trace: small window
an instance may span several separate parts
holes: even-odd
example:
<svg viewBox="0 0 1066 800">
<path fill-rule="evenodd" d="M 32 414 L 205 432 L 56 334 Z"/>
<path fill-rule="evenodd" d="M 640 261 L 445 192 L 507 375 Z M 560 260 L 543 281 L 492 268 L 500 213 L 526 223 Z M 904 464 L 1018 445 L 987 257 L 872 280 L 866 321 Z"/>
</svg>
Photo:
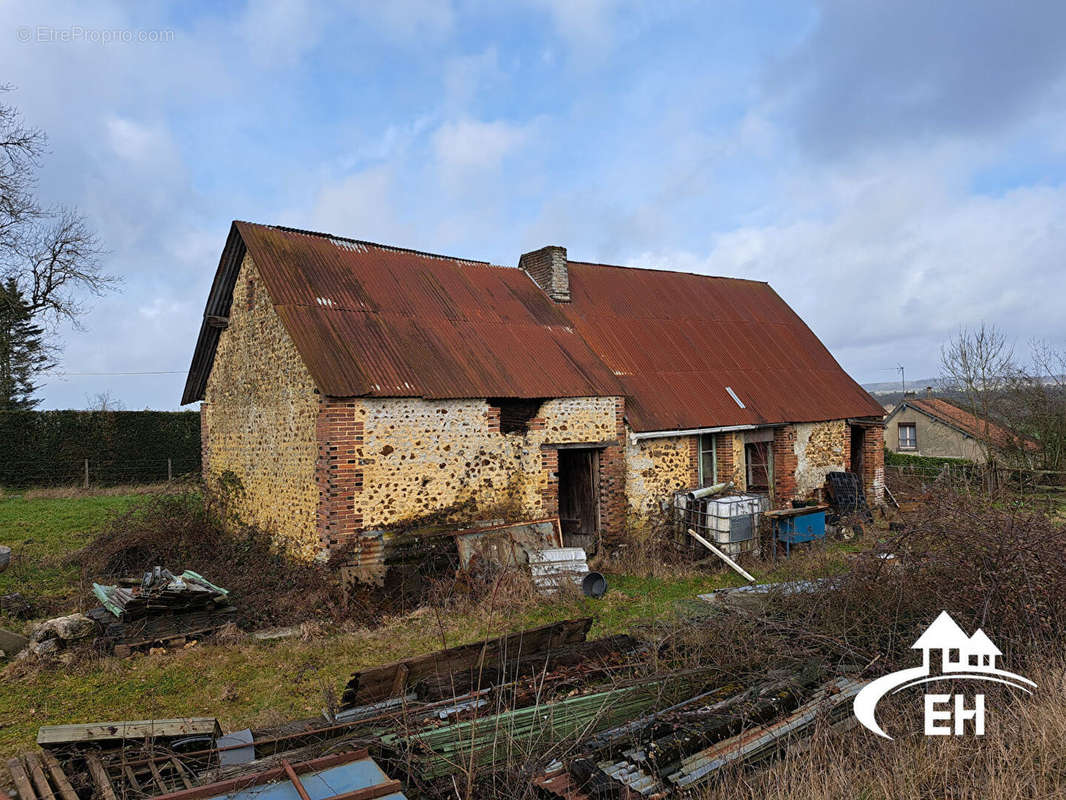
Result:
<svg viewBox="0 0 1066 800">
<path fill-rule="evenodd" d="M 717 482 L 716 437 L 712 434 L 704 434 L 699 436 L 699 482 L 702 487 L 711 486 Z"/>
<path fill-rule="evenodd" d="M 976 654 L 971 654 L 968 658 L 968 662 L 969 666 L 980 666 L 980 656 Z"/>
<path fill-rule="evenodd" d="M 913 423 L 902 423 L 898 425 L 899 445 L 899 450 L 917 450 L 916 429 L 916 425 Z"/>
<path fill-rule="evenodd" d="M 947 652 L 947 662 L 954 664 L 961 664 L 960 648 L 949 648 Z"/>
<path fill-rule="evenodd" d="M 760 442 L 749 442 L 745 444 L 745 451 L 747 490 L 753 492 L 769 492 L 771 467 L 770 443 L 765 441 Z"/>
<path fill-rule="evenodd" d="M 524 434 L 528 432 L 531 420 L 537 416 L 543 402 L 539 399 L 528 400 L 524 399 L 498 398 L 492 398 L 488 400 L 490 406 L 498 407 L 500 414 L 500 432 L 504 434 Z"/>
<path fill-rule="evenodd" d="M 255 306 L 255 299 L 256 285 L 253 278 L 249 277 L 246 282 L 246 306 L 247 310 L 253 310 Z"/>
</svg>

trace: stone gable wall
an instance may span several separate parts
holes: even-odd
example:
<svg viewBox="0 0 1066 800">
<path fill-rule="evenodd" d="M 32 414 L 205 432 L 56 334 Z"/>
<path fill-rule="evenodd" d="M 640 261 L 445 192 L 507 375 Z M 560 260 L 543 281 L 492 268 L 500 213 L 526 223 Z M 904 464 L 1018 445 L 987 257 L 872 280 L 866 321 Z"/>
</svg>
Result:
<svg viewBox="0 0 1066 800">
<path fill-rule="evenodd" d="M 319 402 L 312 379 L 275 310 L 250 256 L 245 257 L 234 289 L 228 327 L 222 331 L 201 409 L 204 478 L 209 488 L 217 487 L 220 474 L 230 470 L 240 479 L 244 491 L 235 508 L 243 520 L 269 531 L 296 557 L 312 558 L 318 549 L 316 514 L 319 498 L 314 476 L 319 452 L 315 433 Z"/>
</svg>

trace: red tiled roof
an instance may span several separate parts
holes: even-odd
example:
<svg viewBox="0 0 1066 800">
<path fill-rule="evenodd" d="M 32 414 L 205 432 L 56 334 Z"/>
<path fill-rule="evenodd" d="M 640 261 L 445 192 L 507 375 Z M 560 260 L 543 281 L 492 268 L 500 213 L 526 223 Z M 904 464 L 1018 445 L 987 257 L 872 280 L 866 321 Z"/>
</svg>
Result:
<svg viewBox="0 0 1066 800">
<path fill-rule="evenodd" d="M 813 333 L 767 284 L 751 281 L 569 262 L 572 303 L 555 304 L 520 270 L 289 229 L 235 221 L 218 267 L 182 403 L 202 399 L 220 333 L 210 320 L 228 316 L 233 287 L 245 252 L 251 253 L 277 311 L 321 392 L 331 396 L 416 396 L 425 398 L 627 396 L 627 419 L 636 432 L 881 416 L 881 407 L 844 372 Z"/>
<path fill-rule="evenodd" d="M 657 270 L 605 266 L 571 261 L 568 265 L 572 303 L 564 308 L 579 332 L 619 378 L 627 392 L 626 416 L 635 431 L 677 430 L 713 426 L 811 421 L 884 415 L 881 406 L 845 373 L 821 342 L 767 283 Z M 730 395 L 727 387 L 737 395 L 744 409 Z"/>
<path fill-rule="evenodd" d="M 927 397 L 925 398 L 905 398 L 904 403 L 930 416 L 956 428 L 967 435 L 983 441 L 986 437 L 986 424 L 987 424 L 987 440 L 996 447 L 1005 448 L 1016 446 L 1021 439 L 1018 435 L 991 421 L 986 422 L 981 418 L 940 398 Z M 1038 449 L 1039 445 L 1034 441 L 1025 439 L 1025 447 L 1030 450 Z"/>
</svg>

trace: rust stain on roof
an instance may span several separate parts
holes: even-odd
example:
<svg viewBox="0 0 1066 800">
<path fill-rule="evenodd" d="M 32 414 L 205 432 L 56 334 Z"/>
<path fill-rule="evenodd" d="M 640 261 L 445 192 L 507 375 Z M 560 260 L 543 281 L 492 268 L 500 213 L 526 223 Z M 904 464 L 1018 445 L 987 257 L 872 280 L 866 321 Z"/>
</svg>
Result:
<svg viewBox="0 0 1066 800">
<path fill-rule="evenodd" d="M 500 397 L 531 398 L 626 395 L 627 422 L 638 432 L 746 424 L 766 424 L 880 416 L 883 409 L 844 372 L 813 333 L 765 282 L 569 262 L 571 303 L 554 303 L 525 273 L 517 269 L 287 228 L 235 222 L 219 265 L 182 403 L 202 399 L 220 332 L 207 323 L 207 315 L 227 316 L 240 261 L 247 251 L 255 262 L 277 311 L 321 392 L 330 396 L 424 397 L 431 399 Z"/>
<path fill-rule="evenodd" d="M 626 416 L 635 431 L 675 430 L 714 426 L 812 421 L 883 415 L 880 405 L 847 375 L 816 336 L 767 283 L 665 271 L 568 262 L 572 302 L 564 309 L 580 333 L 626 388 Z"/>
<path fill-rule="evenodd" d="M 322 393 L 333 396 L 425 397 L 434 399 L 482 397 L 560 397 L 616 395 L 622 391 L 616 379 L 573 328 L 569 320 L 521 270 L 310 233 L 238 222 L 236 227 L 265 282 L 273 302 Z"/>
</svg>

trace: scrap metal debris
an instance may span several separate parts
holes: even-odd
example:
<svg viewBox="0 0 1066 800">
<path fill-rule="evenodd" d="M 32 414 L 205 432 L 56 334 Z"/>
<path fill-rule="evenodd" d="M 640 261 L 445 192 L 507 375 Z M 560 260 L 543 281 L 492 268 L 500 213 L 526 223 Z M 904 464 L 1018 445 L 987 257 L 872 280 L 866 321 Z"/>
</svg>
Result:
<svg viewBox="0 0 1066 800">
<path fill-rule="evenodd" d="M 657 634 L 646 641 L 624 634 L 588 640 L 591 618 L 562 621 L 354 673 L 340 706 L 310 720 L 297 720 L 269 730 L 241 730 L 224 736 L 213 718 L 94 723 L 41 728 L 38 739 L 41 750 L 10 761 L 7 768 L 21 800 L 133 800 L 156 795 L 186 800 L 253 797 L 268 782 L 294 796 L 320 797 L 400 798 L 446 784 L 472 769 L 483 775 L 541 751 L 556 760 L 524 764 L 540 797 L 573 799 L 680 796 L 717 775 L 726 765 L 755 762 L 804 740 L 819 719 L 834 725 L 846 717 L 848 702 L 863 683 L 834 673 L 833 661 L 814 656 L 798 666 L 740 679 L 701 664 L 697 651 L 686 655 L 683 637 L 670 644 Z M 817 590 L 814 581 L 784 585 L 786 591 Z M 746 587 L 737 594 L 758 595 L 772 587 Z M 328 772 L 328 785 L 315 781 Z"/>
</svg>

